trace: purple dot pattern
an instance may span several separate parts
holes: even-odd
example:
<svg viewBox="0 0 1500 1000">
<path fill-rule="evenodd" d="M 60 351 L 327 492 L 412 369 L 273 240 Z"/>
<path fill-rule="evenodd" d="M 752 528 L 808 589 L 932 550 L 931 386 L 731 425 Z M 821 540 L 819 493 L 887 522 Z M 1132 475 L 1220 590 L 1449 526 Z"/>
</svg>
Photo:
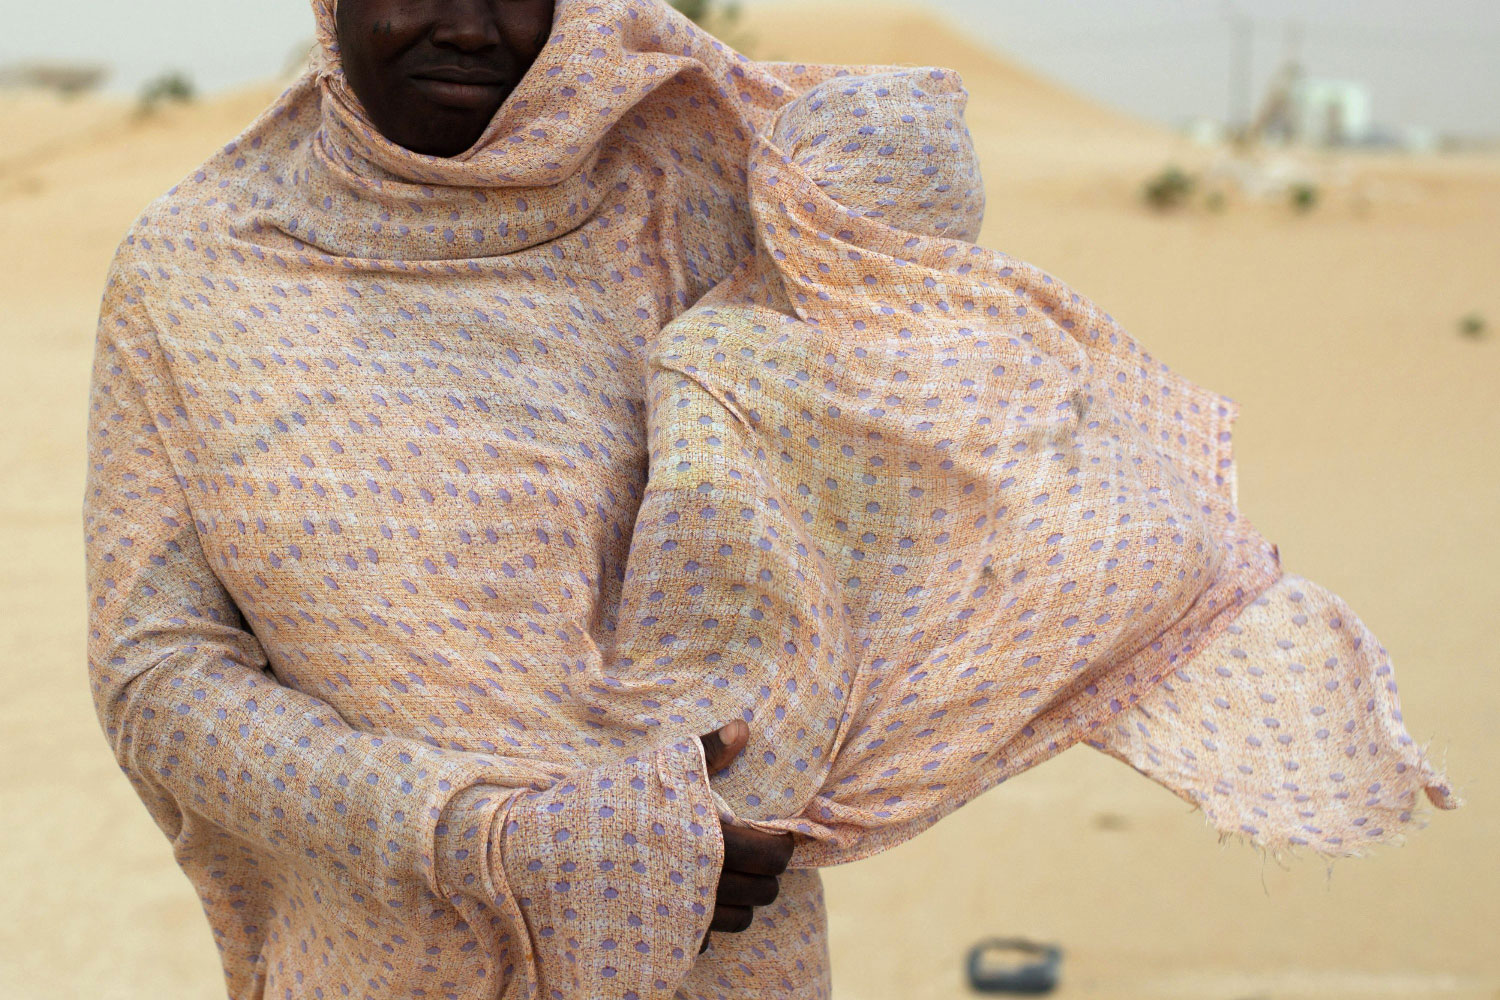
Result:
<svg viewBox="0 0 1500 1000">
<path fill-rule="evenodd" d="M 443 161 L 392 146 L 372 129 L 342 80 L 328 0 L 317 0 L 322 59 L 251 127 L 145 211 L 117 252 L 102 307 L 91 397 L 87 531 L 91 684 L 106 737 L 200 895 L 222 957 L 228 994 L 238 997 L 721 996 L 724 981 L 798 997 L 828 995 L 821 889 L 814 873 L 798 876 L 740 940 L 697 955 L 723 855 L 717 812 L 694 736 L 725 722 L 704 712 L 647 726 L 616 716 L 600 692 L 613 657 L 622 579 L 647 470 L 643 351 L 649 339 L 753 251 L 745 168 L 749 141 L 793 95 L 838 70 L 753 64 L 656 2 L 561 0 L 550 45 L 472 151 Z"/>
<path fill-rule="evenodd" d="M 677 754 L 635 758 L 566 778 L 544 791 L 525 793 L 511 808 L 504 822 L 490 827 L 490 857 L 479 872 L 504 871 L 529 933 L 539 979 L 562 996 L 593 996 L 623 985 L 646 983 L 659 993 L 679 982 L 697 954 L 697 940 L 682 929 L 704 927 L 711 916 L 722 858 L 712 834 L 719 817 L 704 794 L 701 752 L 680 744 Z"/>
<path fill-rule="evenodd" d="M 1099 746 L 1197 804 L 1213 827 L 1266 848 L 1307 847 L 1331 856 L 1356 854 L 1409 828 L 1421 799 L 1441 808 L 1455 808 L 1459 800 L 1405 731 L 1388 654 L 1342 600 L 1312 582 L 1288 574 L 1261 595 L 1198 656 L 1166 677 L 1158 688 L 1096 735 Z"/>
<path fill-rule="evenodd" d="M 743 821 L 804 834 L 795 864 L 818 866 L 864 856 L 909 838 L 983 790 L 1083 739 L 1109 747 L 1154 704 L 1225 642 L 1248 633 L 1241 653 L 1268 669 L 1281 648 L 1252 623 L 1282 585 L 1276 553 L 1235 509 L 1229 402 L 1195 387 L 1153 360 L 1107 315 L 1039 270 L 948 235 L 977 233 L 983 201 L 958 78 L 938 69 L 831 79 L 787 106 L 751 150 L 750 197 L 761 252 L 663 332 L 651 346 L 650 474 L 636 526 L 621 608 L 620 702 L 630 704 L 654 683 L 662 713 L 691 713 L 693 705 L 731 706 L 751 722 L 751 750 L 713 785 L 723 808 Z M 1328 668 L 1343 683 L 1321 705 L 1362 721 L 1366 762 L 1386 804 L 1359 815 L 1325 812 L 1319 849 L 1338 854 L 1356 823 L 1387 836 L 1401 823 L 1367 824 L 1382 807 L 1408 813 L 1416 791 L 1438 781 L 1402 729 L 1393 706 L 1360 695 L 1389 673 L 1366 643 Z M 1237 809 L 1264 810 L 1268 766 L 1229 784 L 1207 814 L 1221 828 L 1242 828 Z M 1309 821 L 1265 817 L 1248 837 L 1269 847 L 1301 843 Z M 1265 725 L 1260 703 L 1237 697 L 1216 724 L 1238 732 Z M 1153 712 L 1154 753 L 1175 744 L 1179 714 Z M 1304 744 L 1307 773 L 1332 795 L 1332 771 Z M 1163 766 L 1145 769 L 1183 794 L 1198 787 Z M 1302 638 L 1322 659 L 1337 635 Z M 1317 713 L 1279 718 L 1283 738 Z M 1221 755 L 1241 766 L 1238 744 Z"/>
</svg>

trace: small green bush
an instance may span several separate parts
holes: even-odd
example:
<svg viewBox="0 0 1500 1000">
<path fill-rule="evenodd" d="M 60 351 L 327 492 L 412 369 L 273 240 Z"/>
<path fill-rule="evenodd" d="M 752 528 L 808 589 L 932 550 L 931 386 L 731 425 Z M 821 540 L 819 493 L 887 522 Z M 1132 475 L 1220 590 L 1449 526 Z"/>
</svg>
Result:
<svg viewBox="0 0 1500 1000">
<path fill-rule="evenodd" d="M 711 23 L 720 26 L 732 24 L 739 18 L 740 8 L 737 2 L 721 3 L 716 0 L 670 0 L 671 6 L 697 24 L 705 26 Z"/>
<path fill-rule="evenodd" d="M 1292 186 L 1289 192 L 1291 206 L 1300 213 L 1310 212 L 1318 203 L 1320 196 L 1319 187 L 1310 183 L 1299 183 Z"/>
<path fill-rule="evenodd" d="M 1176 166 L 1168 166 L 1145 183 L 1143 190 L 1143 198 L 1150 207 L 1160 211 L 1174 209 L 1186 203 L 1196 187 L 1196 179 Z"/>
<path fill-rule="evenodd" d="M 1471 339 L 1478 339 L 1486 335 L 1487 325 L 1484 318 L 1479 312 L 1472 312 L 1462 317 L 1459 323 L 1459 330 L 1462 335 Z"/>
<path fill-rule="evenodd" d="M 169 72 L 147 81 L 143 86 L 138 97 L 138 109 L 143 113 L 150 113 L 167 103 L 188 103 L 196 97 L 196 90 L 190 79 L 180 72 Z"/>
</svg>

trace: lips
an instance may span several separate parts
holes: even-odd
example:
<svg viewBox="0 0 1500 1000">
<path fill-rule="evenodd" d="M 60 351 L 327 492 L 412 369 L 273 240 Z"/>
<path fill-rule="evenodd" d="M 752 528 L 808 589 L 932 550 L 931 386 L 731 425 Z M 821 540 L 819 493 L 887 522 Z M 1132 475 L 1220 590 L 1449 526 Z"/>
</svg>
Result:
<svg viewBox="0 0 1500 1000">
<path fill-rule="evenodd" d="M 500 104 L 510 89 L 510 84 L 502 75 L 490 69 L 451 66 L 422 69 L 411 74 L 410 79 L 414 87 L 435 104 L 456 109 L 467 110 L 492 109 Z"/>
</svg>

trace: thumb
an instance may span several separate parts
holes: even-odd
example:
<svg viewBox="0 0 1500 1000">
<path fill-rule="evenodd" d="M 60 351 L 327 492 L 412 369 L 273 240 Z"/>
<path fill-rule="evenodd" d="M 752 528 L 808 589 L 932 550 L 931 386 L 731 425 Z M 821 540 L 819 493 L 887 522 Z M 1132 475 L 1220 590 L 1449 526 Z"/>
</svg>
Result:
<svg viewBox="0 0 1500 1000">
<path fill-rule="evenodd" d="M 749 726 L 741 720 L 733 720 L 716 731 L 700 737 L 705 753 L 708 770 L 710 774 L 716 773 L 728 767 L 736 758 L 748 743 L 749 735 Z"/>
</svg>

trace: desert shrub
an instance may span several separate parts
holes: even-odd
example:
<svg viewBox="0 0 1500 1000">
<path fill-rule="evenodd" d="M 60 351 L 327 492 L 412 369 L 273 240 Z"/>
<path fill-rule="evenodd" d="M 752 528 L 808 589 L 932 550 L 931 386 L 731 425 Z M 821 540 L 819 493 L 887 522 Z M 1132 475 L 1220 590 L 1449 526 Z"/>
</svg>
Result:
<svg viewBox="0 0 1500 1000">
<path fill-rule="evenodd" d="M 1148 205 L 1157 210 L 1168 210 L 1184 205 L 1196 187 L 1196 179 L 1176 166 L 1168 166 L 1145 183 L 1143 190 L 1143 198 Z"/>
<path fill-rule="evenodd" d="M 1310 211 L 1317 205 L 1320 195 L 1318 187 L 1314 184 L 1304 182 L 1292 185 L 1289 191 L 1290 202 L 1294 210 L 1303 213 Z"/>
<path fill-rule="evenodd" d="M 671 5 L 682 14 L 699 25 L 725 26 L 739 19 L 740 9 L 738 2 L 722 3 L 717 0 L 670 0 Z"/>
<path fill-rule="evenodd" d="M 143 113 L 149 113 L 166 104 L 173 103 L 186 103 L 192 101 L 196 95 L 195 87 L 186 75 L 176 71 L 163 74 L 147 81 L 142 87 L 138 97 L 137 108 Z"/>
<path fill-rule="evenodd" d="M 1479 312 L 1472 312 L 1459 319 L 1459 331 L 1463 336 L 1473 339 L 1479 339 L 1485 335 L 1487 327 L 1484 317 Z"/>
</svg>

